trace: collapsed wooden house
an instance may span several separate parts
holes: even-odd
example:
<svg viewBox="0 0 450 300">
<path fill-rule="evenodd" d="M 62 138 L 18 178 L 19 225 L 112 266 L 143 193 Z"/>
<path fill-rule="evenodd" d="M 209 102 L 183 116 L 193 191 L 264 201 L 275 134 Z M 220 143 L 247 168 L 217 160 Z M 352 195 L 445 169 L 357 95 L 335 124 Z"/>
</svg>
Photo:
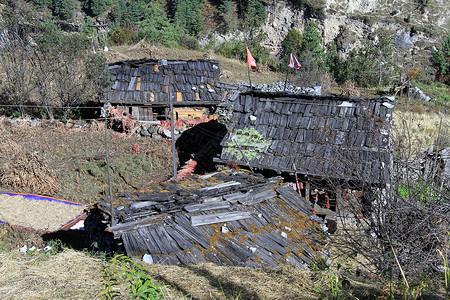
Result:
<svg viewBox="0 0 450 300">
<path fill-rule="evenodd" d="M 168 119 L 169 97 L 172 99 L 175 117 L 184 119 L 189 118 L 205 118 L 209 116 L 211 107 L 215 106 L 226 97 L 229 89 L 235 87 L 227 83 L 219 82 L 220 72 L 219 61 L 213 60 L 153 60 L 144 59 L 140 60 L 133 60 L 121 61 L 109 64 L 107 68 L 110 75 L 111 84 L 100 101 L 124 109 L 128 113 L 132 114 L 136 119 L 150 121 L 158 119 Z"/>
<path fill-rule="evenodd" d="M 253 90 L 240 94 L 235 102 L 228 132 L 221 144 L 223 148 L 220 157 L 213 159 L 219 163 L 231 162 L 254 169 L 269 170 L 274 173 L 297 174 L 305 184 L 304 196 L 309 199 L 311 190 L 310 183 L 313 179 L 320 181 L 335 180 L 348 183 L 363 183 L 358 186 L 384 186 L 389 182 L 392 158 L 390 144 L 393 98 L 383 97 L 371 99 L 359 99 L 350 97 L 297 95 L 285 93 L 267 93 Z"/>
<path fill-rule="evenodd" d="M 113 217 L 114 223 L 106 229 L 112 232 L 117 240 L 122 242 L 127 254 L 137 256 L 150 255 L 153 262 L 164 264 L 186 264 L 204 262 L 211 262 L 221 265 L 229 265 L 253 267 L 267 266 L 277 266 L 284 263 L 290 263 L 305 268 L 312 263 L 326 242 L 326 234 L 316 221 L 311 217 L 312 207 L 301 198 L 292 187 L 283 183 L 280 177 L 268 178 L 243 170 L 229 169 L 205 175 L 193 175 L 180 182 L 170 181 L 162 183 L 155 183 L 145 191 L 124 192 L 115 196 L 112 206 L 108 199 L 99 200 L 100 209 Z"/>
</svg>

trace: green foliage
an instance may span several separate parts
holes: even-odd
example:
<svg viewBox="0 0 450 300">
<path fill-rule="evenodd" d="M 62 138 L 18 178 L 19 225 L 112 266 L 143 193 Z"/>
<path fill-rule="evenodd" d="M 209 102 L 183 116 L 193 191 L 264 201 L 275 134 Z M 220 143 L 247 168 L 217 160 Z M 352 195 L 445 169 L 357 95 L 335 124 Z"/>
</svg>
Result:
<svg viewBox="0 0 450 300">
<path fill-rule="evenodd" d="M 321 256 L 316 256 L 314 260 L 310 265 L 309 267 L 311 271 L 316 271 L 314 272 L 320 271 L 324 271 L 329 269 L 329 267 L 327 264 L 327 263 L 326 259 Z"/>
<path fill-rule="evenodd" d="M 112 5 L 112 0 L 86 0 L 84 4 L 84 9 L 92 16 L 97 16 L 102 14 L 109 5 Z"/>
<path fill-rule="evenodd" d="M 230 58 L 246 61 L 247 54 L 244 43 L 235 39 L 230 40 L 222 43 L 215 47 L 215 52 L 219 53 L 224 56 Z M 270 52 L 263 47 L 262 48 L 261 44 L 257 38 L 251 42 L 247 44 L 248 47 L 252 55 L 255 59 L 257 64 L 265 64 L 269 63 Z"/>
<path fill-rule="evenodd" d="M 298 57 L 299 52 L 302 39 L 302 35 L 300 31 L 296 29 L 291 29 L 286 36 L 282 42 L 281 47 L 282 45 L 282 56 L 280 69 L 285 71 L 288 67 L 289 62 L 291 53 L 295 54 Z"/>
<path fill-rule="evenodd" d="M 32 0 L 32 1 L 37 7 L 42 8 L 50 6 L 52 4 L 52 0 Z"/>
<path fill-rule="evenodd" d="M 202 4 L 201 0 L 185 1 L 187 0 L 175 0 L 174 11 L 174 20 L 178 28 L 183 28 L 188 33 L 197 36 L 203 29 L 203 23 L 202 16 L 201 12 Z"/>
<path fill-rule="evenodd" d="M 254 27 L 260 27 L 267 17 L 264 3 L 258 0 L 245 0 L 241 3 L 242 5 L 242 12 L 244 21 L 250 22 L 252 23 Z"/>
<path fill-rule="evenodd" d="M 175 24 L 170 21 L 165 13 L 164 8 L 158 3 L 152 1 L 147 7 L 144 13 L 143 20 L 137 23 L 138 25 L 138 35 L 139 39 L 145 38 L 149 42 L 163 45 L 168 46 L 178 45 L 182 36 L 184 36 L 184 30 L 177 28 Z M 195 38 L 191 37 L 190 39 L 192 40 Z M 191 41 L 186 41 L 184 42 L 188 43 Z M 192 48 L 192 41 L 190 45 Z"/>
<path fill-rule="evenodd" d="M 346 61 L 344 57 L 340 55 L 335 44 L 332 44 L 328 49 L 326 55 L 326 64 L 329 72 L 334 79 L 338 84 L 342 84 L 349 79 L 349 75 L 346 69 Z"/>
<path fill-rule="evenodd" d="M 450 85 L 450 35 L 447 35 L 443 42 L 441 46 L 431 48 L 432 56 L 432 62 L 433 66 L 436 70 L 436 80 L 446 83 L 448 85 Z"/>
<path fill-rule="evenodd" d="M 252 127 L 253 128 L 237 129 L 230 141 L 225 142 L 227 147 L 224 151 L 229 154 L 234 156 L 239 160 L 249 161 L 255 158 L 259 158 L 264 152 L 270 144 L 270 142 L 264 139 L 264 138 L 256 129 Z"/>
<path fill-rule="evenodd" d="M 52 0 L 50 4 L 50 7 L 54 15 L 55 15 L 64 20 L 66 20 L 72 18 L 76 5 L 74 0 Z"/>
<path fill-rule="evenodd" d="M 98 296 L 104 297 L 106 299 L 112 299 L 115 297 L 120 296 L 120 292 L 115 289 L 121 279 L 128 284 L 127 289 L 130 293 L 131 298 L 136 299 L 162 299 L 166 293 L 163 290 L 164 286 L 157 283 L 147 272 L 146 268 L 140 264 L 134 261 L 130 258 L 122 254 L 118 254 L 111 259 L 111 264 L 109 268 L 105 270 L 103 278 L 103 287 Z"/>
<path fill-rule="evenodd" d="M 433 191 L 431 187 L 425 184 L 421 183 L 417 183 L 413 185 L 399 185 L 397 188 L 397 195 L 403 198 L 408 199 L 414 200 L 414 199 L 423 203 L 432 202 L 436 200 L 437 200 L 437 195 Z"/>
<path fill-rule="evenodd" d="M 322 46 L 322 39 L 320 34 L 318 28 L 317 24 L 313 21 L 309 21 L 306 25 L 302 36 L 298 50 L 298 57 L 301 63 L 303 62 L 302 67 L 311 70 L 316 69 L 323 70 L 325 66 L 325 50 Z"/>
<path fill-rule="evenodd" d="M 112 32 L 109 37 L 112 42 L 118 45 L 127 44 L 131 43 L 134 39 L 134 33 L 131 29 L 127 28 L 123 28 L 119 26 L 119 27 L 114 28 Z"/>
<path fill-rule="evenodd" d="M 237 19 L 235 6 L 231 0 L 224 0 L 220 6 L 218 7 L 219 13 L 220 18 L 221 16 L 222 22 L 223 28 L 222 28 L 225 32 L 233 30 L 237 28 L 238 21 Z"/>
</svg>

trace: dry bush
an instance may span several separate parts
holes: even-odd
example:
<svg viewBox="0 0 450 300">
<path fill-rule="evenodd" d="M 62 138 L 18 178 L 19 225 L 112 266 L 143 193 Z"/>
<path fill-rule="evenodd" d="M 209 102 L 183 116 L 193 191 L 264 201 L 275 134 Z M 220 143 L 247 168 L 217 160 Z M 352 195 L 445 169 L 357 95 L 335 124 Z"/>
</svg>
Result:
<svg viewBox="0 0 450 300">
<path fill-rule="evenodd" d="M 55 194 L 59 189 L 59 183 L 56 175 L 47 165 L 46 161 L 35 152 L 23 151 L 19 151 L 12 154 L 9 160 L 0 167 L 0 178 L 3 185 L 12 188 L 12 189 L 25 190 L 35 193 L 48 194 Z"/>
<path fill-rule="evenodd" d="M 360 97 L 360 93 L 353 81 L 348 80 L 346 81 L 345 81 L 342 87 L 342 91 L 341 95 L 355 97 Z"/>
<path fill-rule="evenodd" d="M 332 93 L 332 89 L 335 84 L 336 84 L 334 80 L 330 77 L 328 73 L 324 73 L 321 77 L 320 81 L 321 83 L 322 90 L 322 94 L 326 95 Z"/>
<path fill-rule="evenodd" d="M 258 69 L 257 68 L 258 73 L 263 74 L 268 74 L 270 71 L 270 69 L 268 65 L 266 64 L 259 64 Z"/>
<path fill-rule="evenodd" d="M 215 54 L 213 50 L 211 49 L 209 49 L 204 53 L 203 58 L 206 59 L 215 59 Z"/>
</svg>

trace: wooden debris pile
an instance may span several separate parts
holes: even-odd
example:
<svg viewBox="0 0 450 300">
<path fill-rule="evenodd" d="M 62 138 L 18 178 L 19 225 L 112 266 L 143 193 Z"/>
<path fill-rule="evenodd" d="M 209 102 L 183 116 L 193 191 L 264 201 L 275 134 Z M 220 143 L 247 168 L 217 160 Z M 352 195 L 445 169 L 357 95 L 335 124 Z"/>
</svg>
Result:
<svg viewBox="0 0 450 300">
<path fill-rule="evenodd" d="M 312 206 L 299 196 L 293 188 L 283 183 L 280 177 L 268 178 L 247 171 L 230 169 L 201 176 L 197 175 L 189 176 L 182 182 L 171 181 L 162 183 L 156 183 L 147 190 L 143 191 L 124 192 L 114 197 L 113 208 L 114 224 L 106 229 L 113 233 L 115 238 L 122 241 L 128 255 L 151 255 L 153 262 L 164 264 L 187 264 L 203 262 L 211 262 L 221 265 L 259 267 L 267 265 L 275 267 L 281 264 L 290 263 L 305 268 L 313 261 L 326 242 L 326 235 L 318 223 L 311 218 Z M 111 206 L 108 198 L 98 202 L 100 209 L 109 215 Z"/>
</svg>

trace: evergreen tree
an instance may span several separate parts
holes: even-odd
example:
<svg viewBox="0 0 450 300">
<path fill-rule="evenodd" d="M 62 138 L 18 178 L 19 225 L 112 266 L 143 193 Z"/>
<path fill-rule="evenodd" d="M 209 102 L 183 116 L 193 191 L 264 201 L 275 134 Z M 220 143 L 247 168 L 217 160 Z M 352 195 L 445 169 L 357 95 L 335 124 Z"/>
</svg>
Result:
<svg viewBox="0 0 450 300">
<path fill-rule="evenodd" d="M 127 12 L 127 8 L 125 3 L 123 0 L 119 0 L 113 7 L 111 11 L 111 14 L 112 20 L 115 26 L 119 26 L 123 25 Z"/>
<path fill-rule="evenodd" d="M 52 0 L 34 0 L 32 1 L 37 7 L 42 8 L 47 7 L 51 5 L 52 4 Z"/>
<path fill-rule="evenodd" d="M 51 7 L 53 14 L 64 20 L 66 20 L 72 18 L 76 5 L 74 0 L 52 0 Z"/>
<path fill-rule="evenodd" d="M 154 42 L 170 46 L 178 43 L 180 36 L 180 32 L 176 29 L 174 24 L 170 22 L 161 4 L 157 2 L 150 2 L 145 12 L 144 19 L 138 23 L 139 27 L 139 37 L 144 38 L 148 41 Z"/>
<path fill-rule="evenodd" d="M 85 4 L 84 5 L 84 9 L 86 9 L 89 14 L 93 16 L 97 16 L 102 14 L 108 6 L 112 4 L 112 1 L 110 0 L 86 0 Z"/>
<path fill-rule="evenodd" d="M 308 59 L 306 60 L 313 59 L 310 63 L 311 68 L 316 68 L 322 70 L 324 69 L 325 57 L 326 57 L 324 48 L 322 46 L 322 39 L 320 34 L 318 28 L 317 24 L 313 21 L 309 21 L 306 25 L 304 30 L 300 44 L 299 54 L 300 58 Z"/>
<path fill-rule="evenodd" d="M 201 0 L 193 0 L 189 1 L 185 0 L 175 0 L 175 8 L 174 19 L 177 26 L 181 29 L 185 29 L 187 33 L 197 36 L 203 29 L 203 23 L 201 11 L 202 5 Z"/>
<path fill-rule="evenodd" d="M 450 35 L 447 36 L 442 44 L 442 46 L 438 47 L 432 48 L 432 60 L 433 66 L 436 70 L 436 79 L 449 85 L 450 85 Z"/>
<path fill-rule="evenodd" d="M 236 29 L 238 21 L 237 18 L 236 13 L 235 6 L 231 0 L 224 0 L 220 6 L 218 7 L 220 18 L 221 16 L 222 21 L 223 29 L 225 32 L 230 31 Z"/>
<path fill-rule="evenodd" d="M 291 29 L 288 33 L 284 39 L 282 43 L 281 65 L 280 69 L 285 71 L 288 67 L 289 62 L 290 58 L 290 54 L 292 53 L 298 57 L 299 52 L 302 38 L 302 35 L 298 29 Z"/>
<path fill-rule="evenodd" d="M 254 31 L 261 26 L 264 22 L 266 18 L 266 12 L 264 4 L 259 0 L 243 0 L 238 2 L 241 4 L 239 6 L 240 16 L 242 20 L 242 26 L 243 30 L 249 34 L 249 39 L 252 40 Z"/>
</svg>

